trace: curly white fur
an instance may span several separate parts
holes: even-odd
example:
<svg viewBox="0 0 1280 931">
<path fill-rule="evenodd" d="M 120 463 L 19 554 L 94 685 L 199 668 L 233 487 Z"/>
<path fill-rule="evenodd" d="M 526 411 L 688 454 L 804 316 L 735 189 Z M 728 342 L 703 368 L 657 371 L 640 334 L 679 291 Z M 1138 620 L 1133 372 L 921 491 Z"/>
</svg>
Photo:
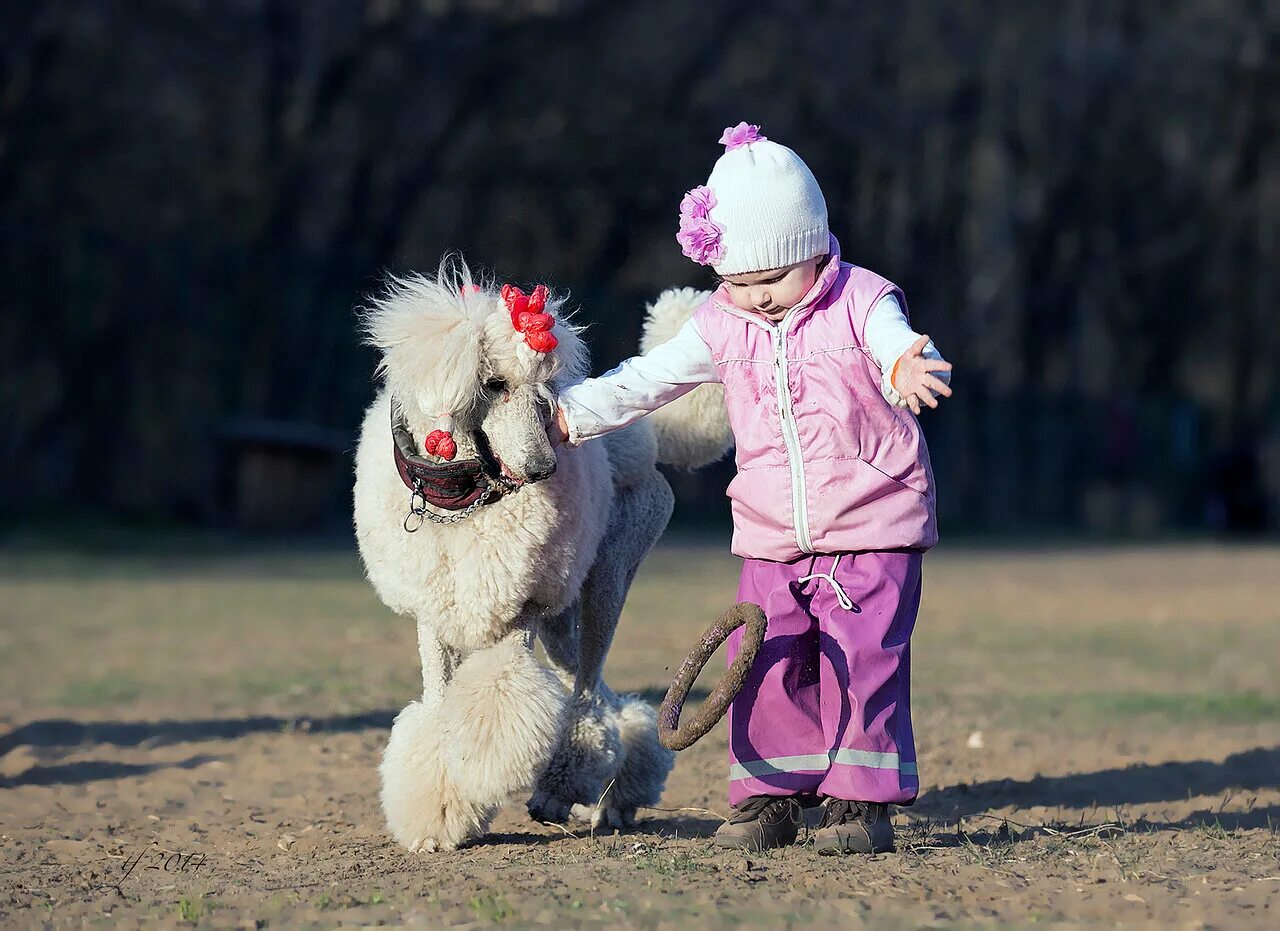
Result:
<svg viewBox="0 0 1280 931">
<path fill-rule="evenodd" d="M 578 803 L 570 807 L 570 812 L 574 817 L 591 823 L 593 827 L 624 828 L 634 826 L 637 808 L 654 806 L 659 800 L 665 785 L 665 780 L 674 762 L 674 753 L 661 745 L 656 738 L 656 714 L 652 706 L 636 695 L 614 696 L 606 687 L 605 691 L 603 723 L 618 746 L 616 753 L 622 762 L 607 780 L 601 780 L 603 787 L 595 804 Z"/>
<path fill-rule="evenodd" d="M 412 852 L 455 848 L 467 840 L 484 834 L 497 807 L 496 803 L 483 804 L 471 798 L 446 772 L 443 748 L 449 738 L 439 729 L 438 706 L 414 701 L 396 716 L 380 769 L 382 780 L 381 800 L 388 827 L 394 838 Z"/>
<path fill-rule="evenodd" d="M 563 819 L 576 807 L 598 822 L 623 825 L 659 797 L 673 757 L 657 743 L 653 710 L 637 699 L 615 697 L 599 675 L 633 572 L 670 517 L 671 491 L 655 468 L 655 457 L 683 448 L 707 451 L 718 424 L 706 401 L 682 429 L 680 416 L 666 422 L 667 450 L 658 451 L 652 426 L 642 423 L 580 448 L 550 448 L 541 419 L 545 396 L 586 373 L 587 355 L 578 330 L 564 318 L 561 300 L 549 301 L 559 344 L 552 353 L 535 353 L 513 329 L 492 281 L 477 281 L 461 262 L 446 261 L 435 276 L 392 279 L 386 292 L 368 306 L 363 320 L 369 342 L 380 351 L 384 388 L 366 412 L 356 457 L 353 522 L 368 578 L 386 605 L 417 620 L 423 676 L 423 701 L 410 703 L 395 720 L 381 767 L 383 808 L 391 834 L 411 850 L 452 849 L 483 834 L 494 812 L 513 792 L 536 786 L 529 808 L 540 816 Z M 523 487 L 452 525 L 426 524 L 414 534 L 401 527 L 410 497 L 395 468 L 389 425 L 393 401 L 419 444 L 443 411 L 454 415 L 459 460 L 477 456 L 479 437 L 509 476 L 526 481 Z M 651 311 L 650 327 L 666 326 L 696 305 L 659 301 Z M 547 644 L 556 672 L 538 665 L 530 650 L 534 632 Z"/>
<path fill-rule="evenodd" d="M 637 695 L 627 695 L 620 698 L 617 719 L 618 730 L 628 765 L 620 770 L 616 781 L 606 800 L 608 813 L 622 823 L 628 823 L 637 808 L 656 805 L 660 798 L 666 775 L 674 764 L 674 753 L 661 745 L 656 739 L 657 716 L 652 706 Z"/>
<path fill-rule="evenodd" d="M 569 724 L 561 734 L 550 764 L 543 773 L 528 803 L 530 815 L 540 821 L 564 822 L 572 815 L 589 820 L 593 804 L 603 795 L 608 784 L 615 776 L 624 757 L 624 750 L 618 728 L 612 719 L 612 710 L 598 694 L 580 697 L 574 705 Z"/>
<path fill-rule="evenodd" d="M 563 724 L 568 699 L 554 673 L 537 662 L 518 632 L 494 647 L 473 653 L 459 666 L 447 688 L 439 726 L 449 740 L 444 750 L 445 768 L 455 783 L 466 784 L 470 798 L 497 805 L 506 800 L 513 787 L 531 786 L 550 758 Z"/>
</svg>

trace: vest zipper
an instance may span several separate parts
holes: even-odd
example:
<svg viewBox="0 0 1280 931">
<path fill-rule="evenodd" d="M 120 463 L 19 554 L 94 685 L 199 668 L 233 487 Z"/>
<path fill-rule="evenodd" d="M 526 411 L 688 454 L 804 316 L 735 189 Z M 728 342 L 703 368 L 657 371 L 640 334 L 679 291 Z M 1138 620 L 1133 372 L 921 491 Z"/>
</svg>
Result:
<svg viewBox="0 0 1280 931">
<path fill-rule="evenodd" d="M 793 311 L 787 314 L 775 328 L 775 368 L 776 392 L 783 436 L 792 480 L 792 498 L 793 516 L 798 548 L 805 553 L 813 553 L 809 532 L 806 502 L 806 485 L 798 436 L 793 417 L 787 369 L 786 344 L 787 331 L 792 318 Z"/>
</svg>

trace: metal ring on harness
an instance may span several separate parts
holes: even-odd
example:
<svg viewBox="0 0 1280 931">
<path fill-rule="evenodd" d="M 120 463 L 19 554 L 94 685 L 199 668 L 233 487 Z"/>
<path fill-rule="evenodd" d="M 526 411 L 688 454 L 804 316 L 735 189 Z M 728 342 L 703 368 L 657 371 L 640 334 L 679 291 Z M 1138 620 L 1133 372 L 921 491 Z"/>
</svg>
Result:
<svg viewBox="0 0 1280 931">
<path fill-rule="evenodd" d="M 662 746 L 676 751 L 685 749 L 709 732 L 726 712 L 730 704 L 742 687 L 765 637 L 767 621 L 763 610 L 755 603 L 739 602 L 727 611 L 705 631 L 681 666 L 660 707 L 658 714 L 658 735 Z M 697 677 L 709 659 L 733 631 L 746 625 L 739 649 L 725 674 L 702 705 L 682 723 L 680 719 L 683 706 Z"/>
<path fill-rule="evenodd" d="M 411 494 L 410 506 L 403 522 L 403 527 L 406 532 L 413 533 L 420 529 L 429 513 L 425 496 L 421 493 L 420 483 L 416 482 Z M 416 522 L 412 519 L 416 518 Z"/>
</svg>

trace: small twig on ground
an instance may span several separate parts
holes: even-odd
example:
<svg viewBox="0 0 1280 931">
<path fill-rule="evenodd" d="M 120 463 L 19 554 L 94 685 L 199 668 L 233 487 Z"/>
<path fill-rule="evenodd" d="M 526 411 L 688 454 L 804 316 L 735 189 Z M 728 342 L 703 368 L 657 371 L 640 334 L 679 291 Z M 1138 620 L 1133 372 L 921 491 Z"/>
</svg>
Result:
<svg viewBox="0 0 1280 931">
<path fill-rule="evenodd" d="M 309 888 L 327 884 L 327 880 L 305 883 L 292 883 L 285 885 L 275 886 L 269 885 L 264 887 L 264 891 L 270 892 L 303 888 Z"/>
<path fill-rule="evenodd" d="M 729 820 L 725 816 L 713 810 L 703 808 L 691 807 L 669 808 L 663 808 L 652 806 L 639 806 L 645 810 L 673 813 L 686 812 L 694 812 L 713 815 L 723 821 Z"/>
<path fill-rule="evenodd" d="M 600 807 L 610 791 L 613 787 L 616 781 L 616 777 L 608 783 L 598 799 L 596 806 L 596 814 L 600 812 Z M 590 838 L 594 841 L 595 837 L 596 817 L 593 813 L 590 831 Z"/>
<path fill-rule="evenodd" d="M 1069 838 L 1077 838 L 1095 835 L 1105 832 L 1115 831 L 1124 833 L 1125 829 L 1122 824 L 1115 822 L 1108 822 L 1094 826 L 1071 831 L 1062 831 L 1043 825 L 1040 829 L 1053 836 L 1059 836 Z"/>
<path fill-rule="evenodd" d="M 543 822 L 541 821 L 537 823 L 547 826 L 554 827 L 560 830 L 568 836 L 575 839 L 581 839 L 579 836 L 570 831 L 562 825 L 554 822 Z"/>
<path fill-rule="evenodd" d="M 983 814 L 975 814 L 967 817 L 979 820 L 985 820 L 1008 824 L 1023 830 L 1035 830 L 1042 831 L 1052 836 L 1071 838 L 1076 838 L 1094 835 L 1105 832 L 1116 831 L 1124 834 L 1127 830 L 1124 823 L 1120 821 L 1113 821 L 1091 826 L 1082 826 L 1077 829 L 1068 831 L 1058 829 L 1046 824 L 1034 824 L 1018 822 L 1011 819 L 993 815 Z"/>
<path fill-rule="evenodd" d="M 979 862 L 974 864 L 975 866 L 1016 879 L 1026 883 L 1026 877 L 1017 873 L 996 868 Z"/>
</svg>

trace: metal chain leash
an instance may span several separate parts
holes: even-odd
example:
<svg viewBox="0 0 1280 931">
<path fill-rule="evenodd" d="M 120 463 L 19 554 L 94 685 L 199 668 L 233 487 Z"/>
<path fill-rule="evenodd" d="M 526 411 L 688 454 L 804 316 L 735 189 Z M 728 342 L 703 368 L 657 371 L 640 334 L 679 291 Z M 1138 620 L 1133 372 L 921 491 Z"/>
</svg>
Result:
<svg viewBox="0 0 1280 931">
<path fill-rule="evenodd" d="M 416 478 L 411 492 L 409 512 L 405 517 L 403 527 L 406 532 L 413 533 L 420 529 L 426 521 L 441 525 L 450 525 L 462 521 L 488 502 L 499 487 L 486 477 L 488 485 L 478 498 L 464 509 L 444 516 L 428 509 L 427 501 L 421 490 L 421 480 Z M 519 483 L 502 481 L 503 489 L 506 493 L 514 493 L 522 487 Z"/>
</svg>

